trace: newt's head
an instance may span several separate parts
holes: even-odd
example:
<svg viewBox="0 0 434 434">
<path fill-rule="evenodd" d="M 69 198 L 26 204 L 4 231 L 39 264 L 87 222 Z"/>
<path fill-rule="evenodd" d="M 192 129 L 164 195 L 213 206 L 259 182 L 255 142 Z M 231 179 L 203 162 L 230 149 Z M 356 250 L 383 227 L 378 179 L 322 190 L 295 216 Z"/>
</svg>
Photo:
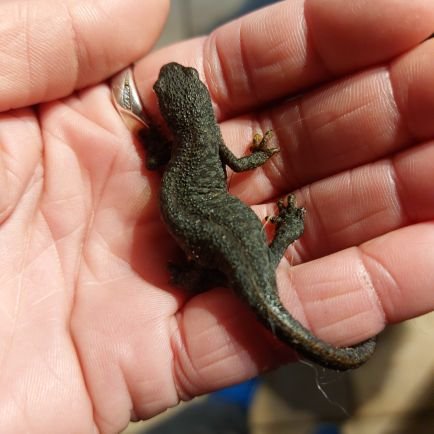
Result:
<svg viewBox="0 0 434 434">
<path fill-rule="evenodd" d="M 170 63 L 163 66 L 160 71 L 159 77 L 154 87 L 159 103 L 160 111 L 166 122 L 170 130 L 175 134 L 182 134 L 195 128 L 203 128 L 215 123 L 215 117 L 207 87 L 199 80 L 199 75 L 195 68 L 185 67 L 177 63 Z"/>
</svg>

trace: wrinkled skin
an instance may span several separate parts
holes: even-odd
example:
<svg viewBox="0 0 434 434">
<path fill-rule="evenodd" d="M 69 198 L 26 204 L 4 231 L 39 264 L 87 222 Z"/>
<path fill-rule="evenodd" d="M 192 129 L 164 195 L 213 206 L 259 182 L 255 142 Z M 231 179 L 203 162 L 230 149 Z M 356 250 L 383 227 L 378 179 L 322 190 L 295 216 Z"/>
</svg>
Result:
<svg viewBox="0 0 434 434">
<path fill-rule="evenodd" d="M 287 253 L 278 270 L 278 284 L 283 304 L 303 323 L 323 339 L 336 345 L 349 345 L 380 332 L 386 324 L 402 321 L 433 310 L 434 212 L 432 170 L 434 159 L 434 90 L 434 40 L 423 42 L 432 32 L 434 4 L 426 0 L 365 1 L 356 10 L 345 0 L 295 0 L 279 3 L 217 29 L 211 36 L 183 42 L 145 56 L 162 26 L 168 5 L 162 0 L 136 2 L 132 0 L 88 1 L 10 1 L 0 4 L 0 16 L 8 18 L 0 29 L 1 106 L 0 219 L 0 425 L 5 432 L 58 433 L 67 426 L 74 432 L 119 432 L 131 418 L 148 418 L 185 399 L 250 377 L 296 357 L 274 340 L 230 291 L 220 288 L 193 297 L 168 285 L 167 261 L 176 257 L 177 248 L 160 221 L 157 203 L 159 175 L 145 171 L 142 152 L 112 106 L 106 79 L 118 70 L 139 59 L 134 73 L 148 111 L 156 116 L 156 104 L 151 89 L 161 65 L 173 60 L 196 67 L 210 90 L 226 143 L 238 155 L 246 154 L 253 133 L 272 129 L 281 152 L 262 168 L 245 174 L 229 175 L 230 191 L 252 206 L 261 218 L 274 212 L 275 198 L 296 190 L 297 202 L 307 209 L 305 234 Z M 304 91 L 298 99 L 289 98 Z"/>
</svg>

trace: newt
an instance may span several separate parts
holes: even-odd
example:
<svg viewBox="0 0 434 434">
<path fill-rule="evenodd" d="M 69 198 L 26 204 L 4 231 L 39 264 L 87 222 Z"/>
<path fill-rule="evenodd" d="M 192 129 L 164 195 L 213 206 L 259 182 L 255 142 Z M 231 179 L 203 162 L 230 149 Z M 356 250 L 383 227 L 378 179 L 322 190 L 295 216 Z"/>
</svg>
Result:
<svg viewBox="0 0 434 434">
<path fill-rule="evenodd" d="M 261 322 L 281 340 L 292 347 L 302 356 L 322 366 L 338 370 L 344 370 L 358 367 L 368 360 L 375 348 L 375 339 L 370 339 L 354 346 L 338 348 L 318 338 L 291 315 L 281 302 L 278 295 L 275 271 L 288 246 L 302 235 L 304 228 L 304 209 L 296 207 L 294 196 L 278 201 L 278 214 L 271 219 L 275 226 L 275 236 L 269 244 L 260 220 L 248 206 L 228 192 L 226 172 L 226 165 L 236 172 L 253 169 L 265 163 L 278 149 L 269 146 L 270 132 L 261 139 L 256 135 L 250 156 L 237 158 L 224 143 L 214 112 L 208 90 L 195 69 L 171 62 L 162 67 L 154 87 L 160 110 L 169 134 L 162 140 L 151 139 L 152 134 L 142 133 L 142 139 L 147 149 L 147 166 L 152 169 L 164 166 L 160 195 L 160 212 L 167 229 L 189 259 L 183 264 L 170 264 L 172 280 L 175 284 L 197 290 L 204 290 L 217 286 L 226 286 L 233 289 L 253 310 Z"/>
</svg>

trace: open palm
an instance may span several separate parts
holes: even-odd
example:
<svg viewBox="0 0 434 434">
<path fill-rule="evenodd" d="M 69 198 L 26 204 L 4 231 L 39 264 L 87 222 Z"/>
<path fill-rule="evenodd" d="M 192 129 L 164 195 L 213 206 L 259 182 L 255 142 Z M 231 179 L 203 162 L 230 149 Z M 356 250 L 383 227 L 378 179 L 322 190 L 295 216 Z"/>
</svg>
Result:
<svg viewBox="0 0 434 434">
<path fill-rule="evenodd" d="M 2 62 L 0 194 L 0 424 L 6 432 L 119 432 L 131 418 L 147 418 L 182 400 L 244 379 L 294 356 L 270 336 L 229 290 L 219 288 L 191 298 L 168 284 L 167 261 L 176 255 L 176 247 L 160 221 L 158 210 L 159 174 L 145 171 L 142 148 L 133 139 L 111 104 L 109 87 L 102 81 L 146 52 L 161 27 L 167 6 L 163 1 L 108 1 L 104 11 L 91 2 L 42 2 L 22 24 L 15 1 L 0 6 L 0 14 L 16 17 L 9 28 L 0 29 L 0 42 L 27 31 L 27 49 L 13 51 L 16 62 Z M 156 104 L 150 88 L 161 65 L 171 60 L 197 67 L 209 87 L 227 144 L 239 155 L 246 152 L 253 133 L 273 128 L 281 152 L 263 167 L 251 173 L 230 176 L 230 190 L 255 207 L 261 217 L 273 212 L 275 198 L 297 189 L 298 202 L 307 208 L 306 233 L 288 252 L 278 271 L 280 296 L 290 311 L 320 337 L 338 345 L 352 344 L 378 333 L 386 323 L 403 320 L 433 310 L 434 210 L 432 171 L 434 164 L 433 41 L 421 42 L 433 31 L 434 6 L 427 1 L 367 3 L 354 15 L 349 1 L 296 1 L 283 2 L 218 29 L 210 37 L 196 39 L 150 54 L 137 63 L 135 74 L 146 108 L 155 115 Z M 54 37 L 66 22 L 71 30 L 50 46 L 41 28 Z"/>
</svg>

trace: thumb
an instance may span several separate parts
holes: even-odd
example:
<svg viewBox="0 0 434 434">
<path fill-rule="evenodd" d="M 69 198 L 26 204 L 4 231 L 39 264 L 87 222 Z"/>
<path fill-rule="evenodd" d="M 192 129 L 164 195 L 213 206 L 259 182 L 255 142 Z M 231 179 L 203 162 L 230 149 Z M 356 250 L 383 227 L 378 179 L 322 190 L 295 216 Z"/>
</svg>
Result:
<svg viewBox="0 0 434 434">
<path fill-rule="evenodd" d="M 149 0 L 141 2 L 134 0 L 107 0 L 98 2 L 93 0 L 36 0 L 28 1 L 16 0 L 1 3 L 0 11 L 0 111 L 21 107 L 62 97 L 71 93 L 76 89 L 97 83 L 141 57 L 148 51 L 158 36 L 168 12 L 168 0 Z"/>
</svg>

